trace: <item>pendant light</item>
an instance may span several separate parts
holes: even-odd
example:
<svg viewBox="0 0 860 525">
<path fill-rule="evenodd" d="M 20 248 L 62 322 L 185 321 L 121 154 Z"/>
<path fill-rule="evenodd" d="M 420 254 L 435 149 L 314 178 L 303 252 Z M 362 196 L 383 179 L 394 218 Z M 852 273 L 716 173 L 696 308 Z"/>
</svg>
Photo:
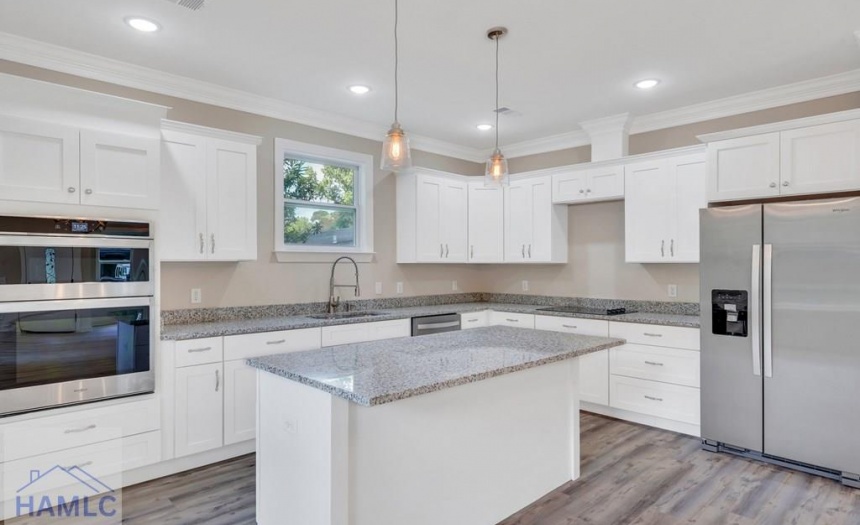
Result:
<svg viewBox="0 0 860 525">
<path fill-rule="evenodd" d="M 397 172 L 409 169 L 412 164 L 408 137 L 398 121 L 399 97 L 398 71 L 399 65 L 398 32 L 398 0 L 394 0 L 394 11 L 395 15 L 394 30 L 394 45 L 395 55 L 394 80 L 395 94 L 394 121 L 389 130 L 384 141 L 380 167 L 383 171 Z"/>
<path fill-rule="evenodd" d="M 494 27 L 487 31 L 487 37 L 495 41 L 495 148 L 486 165 L 485 178 L 485 186 L 508 186 L 510 183 L 507 161 L 499 148 L 499 39 L 507 34 L 508 30 L 503 27 Z"/>
</svg>

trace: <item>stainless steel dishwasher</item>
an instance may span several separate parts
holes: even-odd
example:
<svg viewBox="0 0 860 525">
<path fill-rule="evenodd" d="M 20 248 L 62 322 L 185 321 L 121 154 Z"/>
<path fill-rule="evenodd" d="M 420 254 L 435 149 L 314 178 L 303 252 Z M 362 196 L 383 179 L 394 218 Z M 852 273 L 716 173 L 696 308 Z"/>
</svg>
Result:
<svg viewBox="0 0 860 525">
<path fill-rule="evenodd" d="M 412 318 L 412 326 L 411 335 L 415 336 L 427 335 L 439 333 L 461 330 L 461 319 L 460 314 L 454 313 L 445 314 L 415 317 Z"/>
</svg>

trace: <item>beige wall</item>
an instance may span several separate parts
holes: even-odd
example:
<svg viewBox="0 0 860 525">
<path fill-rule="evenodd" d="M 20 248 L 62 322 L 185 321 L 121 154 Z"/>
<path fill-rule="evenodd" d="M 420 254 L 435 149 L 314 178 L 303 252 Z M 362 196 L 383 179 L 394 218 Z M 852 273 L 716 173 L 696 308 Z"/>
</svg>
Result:
<svg viewBox="0 0 860 525">
<path fill-rule="evenodd" d="M 462 291 L 476 291 L 521 293 L 521 281 L 528 280 L 532 294 L 651 300 L 668 300 L 667 284 L 677 284 L 681 301 L 698 301 L 698 264 L 625 264 L 623 202 L 601 203 L 569 207 L 569 263 L 565 265 L 479 265 L 396 265 L 395 260 L 395 175 L 376 172 L 374 185 L 376 261 L 361 265 L 363 297 L 373 297 L 374 282 L 383 282 L 385 296 L 393 296 L 396 281 L 404 282 L 406 295 L 450 293 L 455 279 Z M 190 308 L 190 288 L 202 288 L 204 307 L 272 304 L 326 300 L 329 264 L 286 264 L 273 261 L 274 222 L 271 201 L 274 138 L 279 137 L 378 155 L 381 143 L 288 122 L 67 75 L 0 60 L 0 71 L 170 106 L 170 119 L 264 136 L 258 159 L 258 258 L 258 262 L 232 263 L 164 263 L 162 275 L 162 305 L 164 309 Z M 846 95 L 631 136 L 631 155 L 699 143 L 695 135 L 860 107 L 860 92 Z M 510 160 L 511 173 L 516 173 L 589 161 L 591 148 L 587 146 Z M 483 165 L 416 151 L 414 155 L 415 165 L 472 175 L 481 175 Z"/>
</svg>

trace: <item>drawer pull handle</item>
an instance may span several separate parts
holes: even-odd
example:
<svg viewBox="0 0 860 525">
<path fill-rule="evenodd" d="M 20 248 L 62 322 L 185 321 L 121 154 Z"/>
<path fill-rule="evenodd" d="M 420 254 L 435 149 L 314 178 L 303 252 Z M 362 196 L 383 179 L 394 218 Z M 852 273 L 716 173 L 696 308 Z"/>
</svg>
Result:
<svg viewBox="0 0 860 525">
<path fill-rule="evenodd" d="M 285 343 L 285 339 L 280 339 L 282 340 L 271 341 L 267 341 L 266 344 L 269 345 L 277 345 Z"/>
<path fill-rule="evenodd" d="M 468 319 L 467 322 L 472 323 L 476 322 L 479 320 L 477 319 Z"/>
<path fill-rule="evenodd" d="M 506 318 L 506 321 L 516 323 L 520 321 L 517 319 Z"/>
<path fill-rule="evenodd" d="M 662 363 L 650 361 L 645 361 L 645 364 L 653 366 L 664 366 L 664 364 Z"/>
<path fill-rule="evenodd" d="M 215 391 L 218 392 L 220 388 L 220 372 L 219 370 L 215 370 Z"/>
<path fill-rule="evenodd" d="M 576 329 L 579 328 L 575 325 L 570 325 L 564 324 L 562 326 L 565 328 L 572 329 Z"/>
<path fill-rule="evenodd" d="M 96 424 L 92 424 L 85 427 L 73 429 L 68 429 L 64 431 L 65 434 L 69 434 L 85 432 L 86 431 L 95 429 L 97 426 Z"/>
<path fill-rule="evenodd" d="M 81 468 L 86 467 L 92 465 L 93 461 L 87 461 L 87 462 L 79 464 L 72 465 L 68 467 L 65 467 L 64 470 L 70 470 L 76 468 Z"/>
<path fill-rule="evenodd" d="M 661 337 L 664 335 L 662 334 L 644 332 L 646 333 L 642 334 L 648 337 Z"/>
<path fill-rule="evenodd" d="M 210 347 L 206 347 L 190 349 L 189 348 L 188 353 L 193 353 L 204 352 L 212 350 L 212 349 L 211 345 Z"/>
<path fill-rule="evenodd" d="M 643 396 L 647 399 L 654 401 L 662 402 L 664 400 L 661 398 L 655 397 L 647 395 Z"/>
</svg>

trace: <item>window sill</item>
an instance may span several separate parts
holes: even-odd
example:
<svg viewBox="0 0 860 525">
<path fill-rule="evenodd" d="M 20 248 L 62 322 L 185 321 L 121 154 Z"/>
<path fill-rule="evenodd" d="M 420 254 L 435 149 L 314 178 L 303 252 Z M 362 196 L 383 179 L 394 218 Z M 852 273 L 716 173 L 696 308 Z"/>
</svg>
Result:
<svg viewBox="0 0 860 525">
<path fill-rule="evenodd" d="M 334 252 L 315 252 L 293 251 L 274 251 L 275 257 L 278 263 L 333 263 L 338 257 L 347 256 L 352 258 L 358 263 L 369 263 L 373 262 L 375 256 L 375 252 L 356 252 L 352 251 Z"/>
</svg>

